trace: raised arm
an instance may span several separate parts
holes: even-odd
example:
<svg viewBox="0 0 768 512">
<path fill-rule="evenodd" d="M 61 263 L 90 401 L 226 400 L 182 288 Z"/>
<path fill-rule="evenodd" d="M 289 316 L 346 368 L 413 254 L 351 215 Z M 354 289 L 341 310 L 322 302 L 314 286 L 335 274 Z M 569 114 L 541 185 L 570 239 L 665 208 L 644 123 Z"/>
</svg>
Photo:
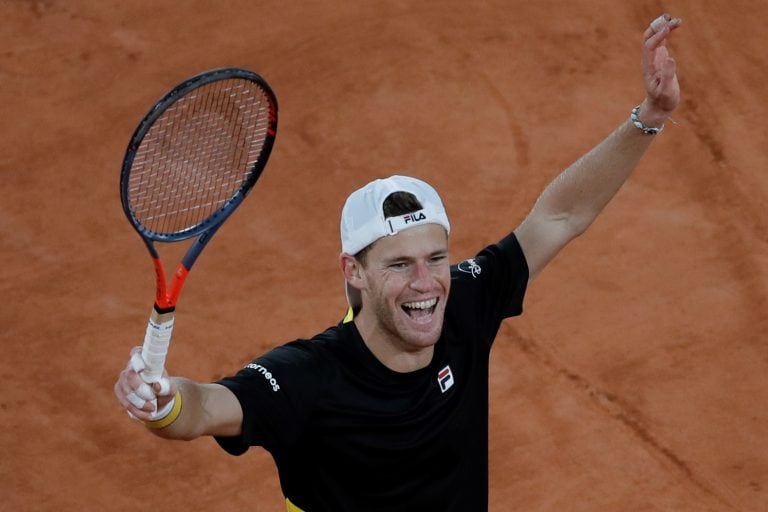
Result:
<svg viewBox="0 0 768 512">
<path fill-rule="evenodd" d="M 532 280 L 566 244 L 586 230 L 625 182 L 656 136 L 642 128 L 661 128 L 680 101 L 680 90 L 676 74 L 676 63 L 669 54 L 666 43 L 670 34 L 682 22 L 665 14 L 650 25 L 643 35 L 642 56 L 642 74 L 647 95 L 634 113 L 634 120 L 629 117 L 604 140 L 566 169 L 547 186 L 526 218 L 515 231 L 527 260 Z"/>
</svg>

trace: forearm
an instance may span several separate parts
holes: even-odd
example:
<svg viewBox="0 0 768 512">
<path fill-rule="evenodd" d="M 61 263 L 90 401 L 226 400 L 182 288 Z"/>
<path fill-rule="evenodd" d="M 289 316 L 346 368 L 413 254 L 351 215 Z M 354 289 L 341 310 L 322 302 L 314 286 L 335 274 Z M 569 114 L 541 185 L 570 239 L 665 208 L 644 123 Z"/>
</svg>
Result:
<svg viewBox="0 0 768 512">
<path fill-rule="evenodd" d="M 641 158 L 657 135 L 648 135 L 634 125 L 628 118 L 601 142 L 560 174 L 545 188 L 527 217 L 515 231 L 529 265 L 530 279 L 534 278 L 555 256 L 562 248 L 588 228 L 629 177 Z M 669 114 L 647 108 L 644 102 L 641 112 L 641 121 L 648 126 L 660 126 Z"/>
<path fill-rule="evenodd" d="M 532 215 L 541 216 L 547 219 L 563 223 L 563 228 L 576 236 L 586 230 L 626 181 L 652 142 L 659 135 L 647 135 L 631 123 L 628 119 L 620 125 L 605 139 L 565 170 L 545 188 L 533 208 Z M 659 117 L 653 116 L 656 127 L 661 124 Z"/>
<path fill-rule="evenodd" d="M 528 263 L 531 280 L 541 271 L 568 242 L 586 230 L 627 180 L 641 158 L 657 135 L 648 135 L 629 120 L 629 111 L 626 120 L 604 140 L 564 171 L 546 187 L 529 214 L 515 231 Z M 667 120 L 680 101 L 680 91 L 676 73 L 676 64 L 665 45 L 669 34 L 681 25 L 679 19 L 664 14 L 654 27 L 650 26 L 643 33 L 642 68 L 646 97 L 639 108 L 638 119 L 640 126 L 659 128 Z"/>
<path fill-rule="evenodd" d="M 161 428 L 148 428 L 151 432 L 160 437 L 168 439 L 189 440 L 205 435 L 213 435 L 230 436 L 239 434 L 242 418 L 239 404 L 233 394 L 226 388 L 217 384 L 201 384 L 185 378 L 176 377 L 171 379 L 173 388 L 178 391 L 177 400 L 181 400 L 181 406 L 177 417 L 168 425 Z"/>
</svg>

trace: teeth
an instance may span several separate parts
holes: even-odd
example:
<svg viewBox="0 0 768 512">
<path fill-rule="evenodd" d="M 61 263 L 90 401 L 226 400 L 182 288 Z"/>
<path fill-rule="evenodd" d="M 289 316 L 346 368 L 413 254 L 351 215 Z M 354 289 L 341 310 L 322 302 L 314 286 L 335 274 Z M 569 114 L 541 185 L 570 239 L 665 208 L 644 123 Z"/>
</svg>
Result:
<svg viewBox="0 0 768 512">
<path fill-rule="evenodd" d="M 422 301 L 407 303 L 403 304 L 404 307 L 411 309 L 428 309 L 435 306 L 437 302 L 437 298 L 433 298 L 433 299 Z"/>
</svg>

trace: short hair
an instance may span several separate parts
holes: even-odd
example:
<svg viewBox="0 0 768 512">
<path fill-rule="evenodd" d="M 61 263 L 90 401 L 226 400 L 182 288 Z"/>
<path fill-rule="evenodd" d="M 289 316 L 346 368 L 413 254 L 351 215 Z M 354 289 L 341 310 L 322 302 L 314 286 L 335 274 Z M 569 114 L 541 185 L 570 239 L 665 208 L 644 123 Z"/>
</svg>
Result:
<svg viewBox="0 0 768 512">
<path fill-rule="evenodd" d="M 404 215 L 421 210 L 423 206 L 413 193 L 402 191 L 396 191 L 387 196 L 383 203 L 382 208 L 385 218 Z M 374 242 L 357 252 L 354 256 L 357 261 L 364 267 L 366 266 L 366 260 L 367 254 L 370 249 L 376 242 Z"/>
</svg>

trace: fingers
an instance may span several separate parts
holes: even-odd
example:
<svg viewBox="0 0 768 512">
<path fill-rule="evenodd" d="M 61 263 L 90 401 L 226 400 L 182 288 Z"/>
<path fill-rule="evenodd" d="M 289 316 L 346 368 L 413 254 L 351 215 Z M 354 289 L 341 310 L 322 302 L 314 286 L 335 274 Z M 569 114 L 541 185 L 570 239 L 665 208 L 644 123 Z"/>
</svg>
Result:
<svg viewBox="0 0 768 512">
<path fill-rule="evenodd" d="M 168 396 L 172 394 L 171 385 L 170 380 L 166 377 L 161 377 L 159 381 L 154 384 L 154 390 L 157 396 Z"/>
<path fill-rule="evenodd" d="M 131 391 L 126 395 L 126 399 L 135 407 L 141 409 L 144 407 L 147 402 L 147 400 L 138 396 L 136 392 Z"/>
<path fill-rule="evenodd" d="M 672 57 L 667 55 L 659 71 L 660 75 L 661 82 L 664 83 L 673 80 L 676 76 L 677 70 L 677 66 L 675 61 Z"/>
<path fill-rule="evenodd" d="M 138 395 L 146 400 L 152 400 L 159 396 L 164 396 L 170 394 L 170 382 L 168 378 L 163 376 L 157 382 L 153 383 L 151 388 L 144 381 L 137 391 Z M 141 347 L 136 347 L 132 350 L 129 362 L 129 367 L 135 372 L 141 376 L 142 371 L 146 368 L 146 364 L 141 354 Z"/>
<path fill-rule="evenodd" d="M 677 78 L 676 63 L 672 57 L 666 45 L 666 41 L 672 31 L 676 29 L 682 24 L 682 20 L 665 13 L 652 21 L 643 34 L 642 67 L 642 74 L 646 91 L 646 100 L 644 104 L 643 113 L 645 117 L 644 121 L 656 125 L 664 122 L 680 102 L 680 90 Z"/>
<path fill-rule="evenodd" d="M 169 378 L 164 376 L 153 384 L 146 383 L 141 377 L 141 373 L 146 368 L 141 353 L 141 347 L 135 347 L 132 351 L 126 367 L 120 374 L 114 388 L 115 395 L 130 417 L 137 420 L 148 421 L 152 420 L 157 409 L 157 397 L 172 397 L 175 392 Z"/>
<path fill-rule="evenodd" d="M 138 373 L 145 369 L 146 365 L 142 356 L 141 355 L 141 347 L 134 347 L 131 352 L 129 363 L 129 367 L 133 369 L 137 373 Z"/>
<path fill-rule="evenodd" d="M 671 15 L 664 13 L 650 23 L 650 27 L 654 32 L 658 32 L 662 30 L 667 23 L 671 20 Z"/>
<path fill-rule="evenodd" d="M 679 18 L 674 18 L 667 13 L 665 13 L 660 16 L 651 22 L 649 28 L 655 33 L 661 32 L 667 28 L 671 31 L 679 26 L 683 21 Z"/>
<path fill-rule="evenodd" d="M 138 395 L 146 400 L 151 400 L 159 396 L 167 396 L 171 394 L 171 386 L 170 381 L 165 375 L 151 385 L 142 379 L 144 385 L 139 387 L 137 391 Z M 141 377 L 146 365 L 142 355 L 142 347 L 134 347 L 131 351 L 128 367 Z"/>
<path fill-rule="evenodd" d="M 146 385 L 132 369 L 127 368 L 121 372 L 114 388 L 114 392 L 119 402 L 132 418 L 140 420 L 149 420 L 155 408 L 151 400 L 147 400 L 141 396 L 137 390 L 144 384 Z M 140 393 L 146 393 L 145 388 Z"/>
<path fill-rule="evenodd" d="M 643 37 L 642 68 L 647 84 L 647 88 L 652 88 L 661 83 L 667 82 L 673 79 L 675 75 L 675 64 L 666 47 L 666 40 L 671 31 L 679 27 L 682 22 L 679 18 L 674 18 L 665 13 L 652 21 L 646 30 Z"/>
<path fill-rule="evenodd" d="M 675 74 L 675 63 L 666 47 L 666 39 L 670 33 L 681 25 L 682 20 L 678 18 L 674 18 L 666 13 L 660 16 L 651 22 L 644 34 L 643 41 L 642 64 L 644 76 L 655 77 L 656 80 L 661 79 L 671 79 Z"/>
<path fill-rule="evenodd" d="M 650 23 L 643 35 L 643 39 L 646 46 L 650 49 L 652 49 L 656 47 L 664 41 L 671 31 L 679 27 L 682 23 L 682 19 L 678 18 L 673 18 L 670 14 L 664 13 Z"/>
</svg>

